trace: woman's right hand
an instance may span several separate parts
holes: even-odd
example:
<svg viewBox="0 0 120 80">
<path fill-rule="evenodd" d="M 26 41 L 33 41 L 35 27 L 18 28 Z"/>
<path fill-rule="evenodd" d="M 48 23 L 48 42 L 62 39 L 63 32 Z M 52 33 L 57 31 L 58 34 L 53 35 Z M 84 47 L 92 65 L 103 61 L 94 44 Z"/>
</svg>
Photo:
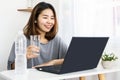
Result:
<svg viewBox="0 0 120 80">
<path fill-rule="evenodd" d="M 35 58 L 39 56 L 39 54 L 38 54 L 40 50 L 40 48 L 32 45 L 31 45 L 27 47 L 27 54 L 26 55 L 27 59 Z"/>
</svg>

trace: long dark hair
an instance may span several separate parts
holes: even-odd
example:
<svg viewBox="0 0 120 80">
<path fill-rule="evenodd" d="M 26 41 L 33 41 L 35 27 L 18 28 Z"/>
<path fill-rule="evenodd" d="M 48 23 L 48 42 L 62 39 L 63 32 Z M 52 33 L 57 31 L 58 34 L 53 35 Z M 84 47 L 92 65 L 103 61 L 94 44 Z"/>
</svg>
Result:
<svg viewBox="0 0 120 80">
<path fill-rule="evenodd" d="M 35 22 L 37 19 L 39 15 L 39 13 L 40 15 L 42 11 L 46 9 L 51 9 L 53 12 L 55 20 L 55 23 L 52 29 L 50 30 L 52 31 L 47 32 L 45 36 L 46 39 L 49 40 L 53 39 L 55 36 L 58 30 L 58 26 L 56 14 L 54 7 L 50 4 L 45 2 L 41 2 L 37 4 L 33 9 L 30 17 L 28 22 L 24 28 L 23 30 L 25 35 L 28 39 L 30 39 L 30 35 L 40 35 L 39 31 L 39 27 L 36 22 L 35 24 Z"/>
</svg>

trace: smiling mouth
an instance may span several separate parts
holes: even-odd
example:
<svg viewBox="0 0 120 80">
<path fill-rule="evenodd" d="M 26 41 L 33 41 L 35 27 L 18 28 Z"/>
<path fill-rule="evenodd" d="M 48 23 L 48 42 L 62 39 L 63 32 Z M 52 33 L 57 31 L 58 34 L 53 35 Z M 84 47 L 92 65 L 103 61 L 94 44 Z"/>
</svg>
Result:
<svg viewBox="0 0 120 80">
<path fill-rule="evenodd" d="M 44 28 L 51 29 L 51 26 L 44 26 L 46 27 Z"/>
</svg>

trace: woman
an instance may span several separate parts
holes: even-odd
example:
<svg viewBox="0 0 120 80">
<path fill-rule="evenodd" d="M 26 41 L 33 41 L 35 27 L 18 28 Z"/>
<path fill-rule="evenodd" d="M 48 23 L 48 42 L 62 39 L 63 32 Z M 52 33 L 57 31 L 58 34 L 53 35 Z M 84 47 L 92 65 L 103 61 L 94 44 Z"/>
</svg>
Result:
<svg viewBox="0 0 120 80">
<path fill-rule="evenodd" d="M 45 2 L 41 2 L 39 3 L 34 7 L 29 20 L 27 24 L 24 28 L 23 30 L 24 32 L 25 37 L 26 35 L 27 41 L 27 51 L 26 55 L 27 59 L 27 67 L 29 68 L 41 66 L 56 65 L 62 64 L 63 61 L 67 50 L 67 46 L 66 45 L 61 39 L 61 38 L 56 35 L 57 33 L 58 26 L 57 21 L 56 13 L 53 6 L 50 4 Z M 15 53 L 15 44 L 13 44 L 8 61 L 8 69 L 14 69 Z M 30 45 L 30 35 L 40 35 L 40 47 L 38 47 Z M 31 52 L 34 50 L 34 52 L 39 52 L 40 55 L 37 55 Z"/>
</svg>

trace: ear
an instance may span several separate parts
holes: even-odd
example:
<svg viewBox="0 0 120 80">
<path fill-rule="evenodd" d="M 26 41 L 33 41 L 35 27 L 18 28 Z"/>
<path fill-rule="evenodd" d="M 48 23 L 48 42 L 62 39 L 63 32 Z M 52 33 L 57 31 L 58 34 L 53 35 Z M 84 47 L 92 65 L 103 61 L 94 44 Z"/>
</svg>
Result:
<svg viewBox="0 0 120 80">
<path fill-rule="evenodd" d="M 35 23 L 37 23 L 36 19 L 34 22 Z"/>
</svg>

